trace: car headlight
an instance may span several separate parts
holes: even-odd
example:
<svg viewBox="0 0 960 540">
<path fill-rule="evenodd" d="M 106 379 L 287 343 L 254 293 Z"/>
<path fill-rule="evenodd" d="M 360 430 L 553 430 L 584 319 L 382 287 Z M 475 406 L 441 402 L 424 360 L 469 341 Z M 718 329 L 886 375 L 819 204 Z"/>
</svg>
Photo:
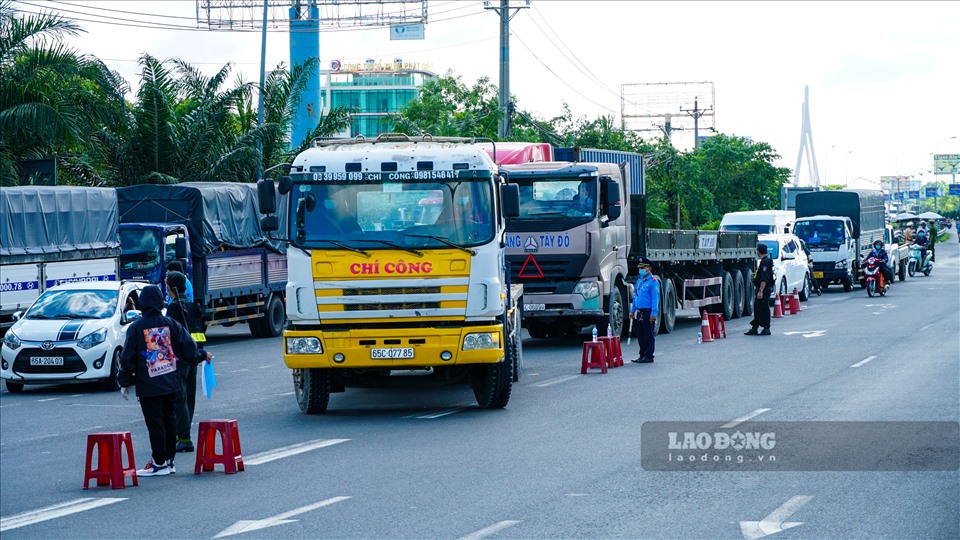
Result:
<svg viewBox="0 0 960 540">
<path fill-rule="evenodd" d="M 595 281 L 585 281 L 583 282 L 578 282 L 574 289 L 574 294 L 580 294 L 587 300 L 599 297 L 600 293 L 599 283 Z"/>
<path fill-rule="evenodd" d="M 289 337 L 285 339 L 287 354 L 320 354 L 324 352 L 321 345 L 320 339 L 315 337 Z"/>
<path fill-rule="evenodd" d="M 12 350 L 16 350 L 21 346 L 21 342 L 19 338 L 12 332 L 8 331 L 3 338 L 3 344 Z"/>
<path fill-rule="evenodd" d="M 835 263 L 835 268 L 838 269 L 845 269 L 846 267 L 846 262 L 844 261 L 840 261 Z"/>
<path fill-rule="evenodd" d="M 466 351 L 471 350 L 494 349 L 500 349 L 500 336 L 498 332 L 486 332 L 484 333 L 475 333 L 467 334 L 464 339 L 462 350 Z"/>
<path fill-rule="evenodd" d="M 103 327 L 103 329 L 93 332 L 78 341 L 77 346 L 83 349 L 89 349 L 104 342 L 107 334 L 107 329 Z"/>
</svg>

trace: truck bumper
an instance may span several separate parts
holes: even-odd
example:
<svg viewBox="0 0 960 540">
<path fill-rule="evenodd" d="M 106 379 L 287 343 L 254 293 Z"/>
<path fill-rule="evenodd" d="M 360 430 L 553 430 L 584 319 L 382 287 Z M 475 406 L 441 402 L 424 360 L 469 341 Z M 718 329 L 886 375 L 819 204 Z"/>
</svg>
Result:
<svg viewBox="0 0 960 540">
<path fill-rule="evenodd" d="M 291 330 L 284 331 L 284 359 L 286 366 L 292 369 L 315 368 L 352 368 L 403 369 L 432 366 L 447 366 L 492 363 L 500 362 L 504 357 L 504 338 L 502 325 L 490 325 L 455 328 L 365 329 L 355 329 L 340 331 L 323 331 L 319 329 Z M 319 337 L 323 353 L 309 354 L 287 354 L 286 341 L 298 337 Z M 489 334 L 494 348 L 463 350 L 465 338 L 471 334 Z M 375 358 L 374 356 L 384 350 L 407 357 L 412 351 L 412 358 Z"/>
<path fill-rule="evenodd" d="M 545 322 L 558 319 L 582 319 L 591 322 L 605 315 L 602 306 L 602 297 L 586 299 L 580 294 L 537 294 L 525 293 L 523 299 L 523 318 Z"/>
<path fill-rule="evenodd" d="M 847 277 L 851 275 L 847 269 L 838 269 L 830 268 L 830 269 L 814 267 L 813 274 L 814 279 L 816 279 L 822 282 L 826 282 L 841 281 L 848 278 Z"/>
</svg>

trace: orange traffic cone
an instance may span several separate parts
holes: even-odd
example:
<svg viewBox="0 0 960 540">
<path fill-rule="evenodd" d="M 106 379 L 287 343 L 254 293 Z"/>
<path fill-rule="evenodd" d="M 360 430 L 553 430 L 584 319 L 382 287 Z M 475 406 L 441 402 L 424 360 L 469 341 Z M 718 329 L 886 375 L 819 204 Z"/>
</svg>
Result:
<svg viewBox="0 0 960 540">
<path fill-rule="evenodd" d="M 798 289 L 794 288 L 791 301 L 791 306 L 792 314 L 795 314 L 796 312 L 803 311 L 802 305 L 800 301 Z M 793 306 L 797 306 L 794 311 Z"/>
<path fill-rule="evenodd" d="M 702 342 L 713 342 L 714 340 L 711 330 L 710 324 L 708 318 L 707 312 L 704 310 L 702 313 L 701 331 L 702 335 Z"/>
<path fill-rule="evenodd" d="M 775 299 L 774 308 L 773 318 L 783 318 L 784 316 L 783 311 L 781 306 L 780 295 L 775 295 Z"/>
</svg>

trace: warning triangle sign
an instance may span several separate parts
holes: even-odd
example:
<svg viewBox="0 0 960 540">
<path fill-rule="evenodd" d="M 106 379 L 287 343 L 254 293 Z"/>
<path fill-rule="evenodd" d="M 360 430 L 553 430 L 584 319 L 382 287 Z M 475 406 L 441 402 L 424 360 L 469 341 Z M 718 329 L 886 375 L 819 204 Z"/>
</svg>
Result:
<svg viewBox="0 0 960 540">
<path fill-rule="evenodd" d="M 535 259 L 533 254 L 529 254 L 521 268 L 518 277 L 523 278 L 543 278 L 544 274 Z M 532 262 L 532 267 L 528 269 L 528 268 Z"/>
</svg>

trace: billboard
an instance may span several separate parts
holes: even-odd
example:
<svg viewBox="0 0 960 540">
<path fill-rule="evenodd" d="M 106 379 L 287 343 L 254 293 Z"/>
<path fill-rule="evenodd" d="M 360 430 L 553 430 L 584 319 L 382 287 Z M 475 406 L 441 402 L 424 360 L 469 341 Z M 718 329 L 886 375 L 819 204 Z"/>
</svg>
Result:
<svg viewBox="0 0 960 540">
<path fill-rule="evenodd" d="M 957 174 L 960 170 L 960 154 L 936 154 L 934 157 L 934 174 Z"/>
<path fill-rule="evenodd" d="M 919 199 L 920 197 L 920 190 L 911 190 L 907 193 L 909 193 L 908 197 L 914 199 Z"/>
<path fill-rule="evenodd" d="M 939 188 L 936 186 L 927 186 L 925 189 L 925 196 L 928 197 L 937 197 L 939 194 Z"/>
<path fill-rule="evenodd" d="M 960 184 L 949 184 L 948 189 L 948 191 L 949 195 L 953 195 L 960 196 Z"/>
</svg>

